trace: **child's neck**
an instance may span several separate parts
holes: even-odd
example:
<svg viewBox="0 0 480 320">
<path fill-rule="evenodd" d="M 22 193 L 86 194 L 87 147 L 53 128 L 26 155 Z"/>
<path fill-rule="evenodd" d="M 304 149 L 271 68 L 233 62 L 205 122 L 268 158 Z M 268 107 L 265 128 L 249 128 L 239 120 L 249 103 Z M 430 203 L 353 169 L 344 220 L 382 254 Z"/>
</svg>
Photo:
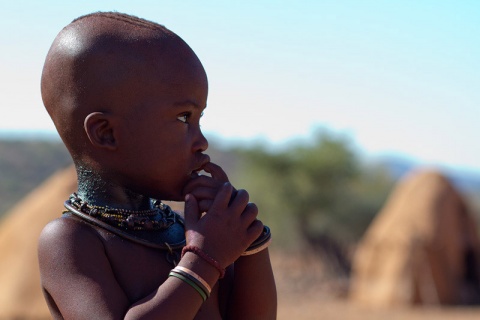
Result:
<svg viewBox="0 0 480 320">
<path fill-rule="evenodd" d="M 77 194 L 79 198 L 91 205 L 131 210 L 146 210 L 151 208 L 151 203 L 150 198 L 131 191 L 119 185 L 103 179 L 101 175 L 93 171 L 93 170 L 82 167 L 77 167 L 78 189 Z"/>
</svg>

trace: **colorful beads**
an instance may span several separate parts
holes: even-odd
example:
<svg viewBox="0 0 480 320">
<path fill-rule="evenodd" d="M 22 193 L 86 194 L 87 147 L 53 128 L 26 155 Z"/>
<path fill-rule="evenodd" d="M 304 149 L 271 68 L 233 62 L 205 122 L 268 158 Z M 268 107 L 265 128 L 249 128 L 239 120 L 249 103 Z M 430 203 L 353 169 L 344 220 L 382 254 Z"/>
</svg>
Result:
<svg viewBox="0 0 480 320">
<path fill-rule="evenodd" d="M 157 200 L 153 204 L 153 208 L 146 210 L 137 210 L 139 211 L 125 209 L 90 205 L 82 200 L 76 193 L 73 193 L 68 200 L 72 206 L 84 213 L 113 226 L 127 230 L 142 231 L 148 231 L 163 230 L 168 228 L 175 223 L 175 215 L 171 208 Z"/>
</svg>

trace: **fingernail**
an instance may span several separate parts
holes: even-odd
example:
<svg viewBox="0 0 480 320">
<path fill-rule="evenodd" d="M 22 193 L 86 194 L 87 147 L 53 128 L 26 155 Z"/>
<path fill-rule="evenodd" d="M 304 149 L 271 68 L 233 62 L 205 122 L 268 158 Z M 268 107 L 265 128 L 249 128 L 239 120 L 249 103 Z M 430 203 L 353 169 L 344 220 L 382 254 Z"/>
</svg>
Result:
<svg viewBox="0 0 480 320">
<path fill-rule="evenodd" d="M 189 195 L 188 193 L 185 197 L 185 202 L 186 202 L 190 201 L 191 197 L 190 193 Z"/>
</svg>

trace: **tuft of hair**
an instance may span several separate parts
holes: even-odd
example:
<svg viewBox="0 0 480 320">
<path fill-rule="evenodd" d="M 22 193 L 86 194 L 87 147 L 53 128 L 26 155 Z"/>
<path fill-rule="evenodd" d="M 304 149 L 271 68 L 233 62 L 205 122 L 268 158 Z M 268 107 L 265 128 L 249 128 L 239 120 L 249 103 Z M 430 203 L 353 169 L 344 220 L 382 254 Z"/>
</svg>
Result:
<svg viewBox="0 0 480 320">
<path fill-rule="evenodd" d="M 148 20 L 132 15 L 118 12 L 114 11 L 110 11 L 106 12 L 99 11 L 80 16 L 71 22 L 72 23 L 78 22 L 78 21 L 90 18 L 106 18 L 115 20 L 120 21 L 134 25 L 135 27 L 139 27 L 146 28 L 154 30 L 159 30 L 170 33 L 171 31 L 166 28 L 165 26 L 152 21 Z"/>
</svg>

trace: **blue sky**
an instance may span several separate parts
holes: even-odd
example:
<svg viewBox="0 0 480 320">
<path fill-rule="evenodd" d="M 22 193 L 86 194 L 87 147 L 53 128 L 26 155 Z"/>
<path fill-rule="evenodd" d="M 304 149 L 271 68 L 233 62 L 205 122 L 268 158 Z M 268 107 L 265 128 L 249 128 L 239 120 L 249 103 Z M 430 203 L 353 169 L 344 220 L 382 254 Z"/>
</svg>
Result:
<svg viewBox="0 0 480 320">
<path fill-rule="evenodd" d="M 198 55 L 206 68 L 210 85 L 209 100 L 202 127 L 207 134 L 220 136 L 228 141 L 249 141 L 259 139 L 275 145 L 297 138 L 307 138 L 315 127 L 323 127 L 347 136 L 368 155 L 394 153 L 415 159 L 426 165 L 468 168 L 480 171 L 480 1 L 260 1 L 95 1 L 30 1 L 0 1 L 0 60 L 0 130 L 24 131 L 29 130 L 54 131 L 54 127 L 43 108 L 39 88 L 40 76 L 44 58 L 52 41 L 61 28 L 78 16 L 95 11 L 113 10 L 133 14 L 165 25 L 186 40 Z"/>
</svg>

